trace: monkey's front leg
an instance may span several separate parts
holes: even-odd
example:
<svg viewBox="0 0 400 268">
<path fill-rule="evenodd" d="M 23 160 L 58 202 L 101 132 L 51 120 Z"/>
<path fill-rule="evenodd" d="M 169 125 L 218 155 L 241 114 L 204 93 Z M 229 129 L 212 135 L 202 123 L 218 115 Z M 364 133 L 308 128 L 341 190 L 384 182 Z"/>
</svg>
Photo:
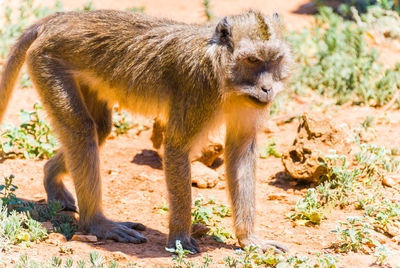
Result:
<svg viewBox="0 0 400 268">
<path fill-rule="evenodd" d="M 167 246 L 171 248 L 175 248 L 177 239 L 181 242 L 183 248 L 195 253 L 200 251 L 196 242 L 193 238 L 190 237 L 191 219 L 191 176 L 189 156 L 187 149 L 177 146 L 171 145 L 167 143 L 165 144 L 164 161 L 164 166 L 168 192 L 169 196 L 169 204 L 170 208 L 169 219 L 169 234 Z"/>
<path fill-rule="evenodd" d="M 255 184 L 256 154 L 255 131 L 247 130 L 244 132 L 241 128 L 230 126 L 228 123 L 227 127 L 226 146 L 225 150 L 226 172 L 230 196 L 232 201 L 235 231 L 241 247 L 245 247 L 251 244 L 258 246 L 264 251 L 272 248 L 275 252 L 280 253 L 288 251 L 286 247 L 274 241 L 261 239 L 254 234 L 255 202 Z"/>
</svg>

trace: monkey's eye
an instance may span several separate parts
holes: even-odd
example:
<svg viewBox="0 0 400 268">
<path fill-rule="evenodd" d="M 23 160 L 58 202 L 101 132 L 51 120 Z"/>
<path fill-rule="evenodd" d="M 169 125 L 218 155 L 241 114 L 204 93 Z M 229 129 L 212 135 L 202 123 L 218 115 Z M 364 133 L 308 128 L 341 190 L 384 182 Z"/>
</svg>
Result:
<svg viewBox="0 0 400 268">
<path fill-rule="evenodd" d="M 248 58 L 247 56 L 246 61 L 251 64 L 255 64 L 260 62 L 262 61 L 257 58 L 252 56 L 249 57 Z"/>
<path fill-rule="evenodd" d="M 274 66 L 279 64 L 281 61 L 283 57 L 281 56 L 279 56 L 279 57 L 271 61 L 270 60 L 270 65 Z"/>
</svg>

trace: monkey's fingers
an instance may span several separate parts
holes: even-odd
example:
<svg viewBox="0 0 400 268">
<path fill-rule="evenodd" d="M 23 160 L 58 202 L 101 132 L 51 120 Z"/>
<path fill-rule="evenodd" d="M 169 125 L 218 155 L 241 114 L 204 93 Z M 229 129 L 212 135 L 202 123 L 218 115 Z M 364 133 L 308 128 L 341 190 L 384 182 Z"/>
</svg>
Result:
<svg viewBox="0 0 400 268">
<path fill-rule="evenodd" d="M 145 225 L 141 224 L 141 223 L 125 222 L 123 222 L 119 223 L 131 229 L 134 229 L 140 231 L 145 231 L 146 229 Z"/>
<path fill-rule="evenodd" d="M 276 254 L 281 254 L 289 252 L 289 248 L 275 241 L 271 240 L 263 240 L 262 243 L 262 245 L 260 245 L 262 250 L 265 251 L 270 250 L 268 249 L 273 249 Z"/>
<path fill-rule="evenodd" d="M 118 242 L 121 242 L 138 244 L 147 242 L 147 239 L 142 235 L 138 232 L 129 228 L 124 225 L 120 224 L 117 225 L 120 225 L 113 228 L 106 233 L 104 238 L 107 239 L 112 239 Z"/>
<path fill-rule="evenodd" d="M 180 240 L 183 249 L 190 251 L 192 255 L 193 254 L 199 253 L 201 252 L 198 245 L 197 241 L 194 238 L 184 237 L 182 238 L 177 238 L 169 241 L 167 245 L 168 248 L 175 248 L 176 250 L 176 241 Z"/>
</svg>

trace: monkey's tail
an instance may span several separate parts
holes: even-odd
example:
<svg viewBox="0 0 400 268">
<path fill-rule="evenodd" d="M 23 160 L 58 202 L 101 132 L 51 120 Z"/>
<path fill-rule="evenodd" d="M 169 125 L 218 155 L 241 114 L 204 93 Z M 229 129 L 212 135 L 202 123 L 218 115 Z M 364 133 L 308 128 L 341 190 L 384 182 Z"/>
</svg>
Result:
<svg viewBox="0 0 400 268">
<path fill-rule="evenodd" d="M 25 30 L 11 49 L 2 71 L 0 83 L 0 123 L 5 112 L 20 71 L 25 60 L 26 55 L 27 51 L 36 38 L 37 39 L 40 27 L 45 22 L 53 16 L 49 16 L 34 24 Z"/>
</svg>

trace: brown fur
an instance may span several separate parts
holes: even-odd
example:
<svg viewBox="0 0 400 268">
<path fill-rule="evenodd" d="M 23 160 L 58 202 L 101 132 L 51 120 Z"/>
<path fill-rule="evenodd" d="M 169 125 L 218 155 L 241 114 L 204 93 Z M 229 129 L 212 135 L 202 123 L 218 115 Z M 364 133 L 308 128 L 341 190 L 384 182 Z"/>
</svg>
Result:
<svg viewBox="0 0 400 268">
<path fill-rule="evenodd" d="M 101 184 L 99 168 L 99 147 L 105 140 L 110 131 L 111 121 L 110 107 L 116 102 L 130 111 L 158 117 L 165 122 L 164 153 L 164 166 L 169 196 L 170 209 L 168 246 L 173 247 L 178 239 L 184 247 L 194 252 L 199 251 L 195 241 L 189 235 L 191 223 L 191 188 L 189 155 L 194 144 L 223 114 L 227 130 L 225 149 L 226 172 L 233 209 L 236 234 L 242 247 L 254 242 L 264 249 L 272 247 L 279 251 L 285 248 L 272 241 L 264 241 L 254 236 L 256 133 L 266 116 L 268 106 L 282 86 L 292 60 L 289 49 L 280 32 L 280 23 L 277 17 L 267 17 L 256 11 L 249 11 L 239 15 L 226 17 L 216 24 L 190 25 L 172 21 L 118 11 L 98 10 L 99 11 L 59 13 L 43 19 L 26 30 L 12 49 L 2 74 L 0 85 L 0 117 L 3 115 L 19 71 L 26 58 L 29 73 L 54 126 L 63 148 L 45 166 L 45 186 L 49 200 L 56 199 L 61 201 L 67 209 L 76 209 L 73 197 L 66 189 L 61 177 L 68 172 L 73 178 L 77 195 L 81 227 L 101 238 L 112 239 L 123 242 L 141 243 L 147 240 L 136 230 L 144 230 L 144 225 L 126 222 L 116 222 L 109 220 L 103 215 L 101 203 Z"/>
</svg>

